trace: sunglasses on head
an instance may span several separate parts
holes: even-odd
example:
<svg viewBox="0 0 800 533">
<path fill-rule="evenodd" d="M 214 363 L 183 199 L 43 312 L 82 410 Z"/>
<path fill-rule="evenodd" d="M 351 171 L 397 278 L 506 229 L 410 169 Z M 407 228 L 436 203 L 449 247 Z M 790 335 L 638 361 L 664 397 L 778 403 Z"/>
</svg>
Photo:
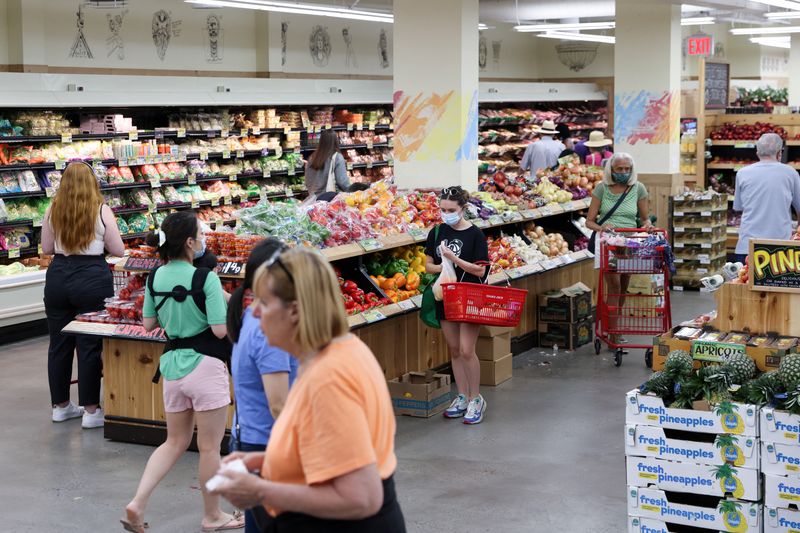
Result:
<svg viewBox="0 0 800 533">
<path fill-rule="evenodd" d="M 264 266 L 268 269 L 277 264 L 278 268 L 279 266 L 287 276 L 292 285 L 296 285 L 294 278 L 292 274 L 280 258 L 281 254 L 289 249 L 288 247 L 284 245 L 276 250 L 269 259 L 265 261 Z"/>
<path fill-rule="evenodd" d="M 457 186 L 453 186 L 455 187 L 449 187 L 442 189 L 441 195 L 444 197 L 456 196 L 460 196 L 462 193 L 462 188 Z"/>
</svg>

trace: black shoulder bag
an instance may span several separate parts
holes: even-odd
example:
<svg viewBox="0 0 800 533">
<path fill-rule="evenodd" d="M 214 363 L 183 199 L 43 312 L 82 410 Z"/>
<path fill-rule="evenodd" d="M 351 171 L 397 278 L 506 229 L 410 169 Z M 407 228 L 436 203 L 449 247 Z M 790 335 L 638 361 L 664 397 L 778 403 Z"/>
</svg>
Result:
<svg viewBox="0 0 800 533">
<path fill-rule="evenodd" d="M 614 213 L 619 207 L 633 187 L 633 185 L 628 187 L 624 193 L 620 197 L 614 205 L 601 219 L 596 222 L 601 227 Z M 592 232 L 592 234 L 589 239 L 588 245 L 588 249 L 591 253 L 595 253 L 596 232 Z M 602 205 L 602 198 L 601 203 Z"/>
</svg>

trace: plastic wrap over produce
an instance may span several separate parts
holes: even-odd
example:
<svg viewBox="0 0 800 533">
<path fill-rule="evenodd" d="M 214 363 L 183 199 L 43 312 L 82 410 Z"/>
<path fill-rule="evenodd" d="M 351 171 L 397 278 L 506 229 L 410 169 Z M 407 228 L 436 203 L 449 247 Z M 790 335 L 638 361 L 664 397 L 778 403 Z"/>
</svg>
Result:
<svg viewBox="0 0 800 533">
<path fill-rule="evenodd" d="M 266 236 L 271 236 L 286 242 L 322 246 L 330 236 L 330 231 L 325 227 L 311 220 L 301 205 L 295 201 L 283 202 L 271 202 L 263 200 L 254 206 L 240 210 L 234 214 L 239 218 L 238 232 Z"/>
</svg>

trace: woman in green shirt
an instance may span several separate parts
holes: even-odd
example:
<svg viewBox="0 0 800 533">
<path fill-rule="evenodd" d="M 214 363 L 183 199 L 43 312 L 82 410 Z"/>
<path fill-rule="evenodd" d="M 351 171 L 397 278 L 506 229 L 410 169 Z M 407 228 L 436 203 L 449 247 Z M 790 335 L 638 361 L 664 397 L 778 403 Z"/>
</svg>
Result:
<svg viewBox="0 0 800 533">
<path fill-rule="evenodd" d="M 595 269 L 600 267 L 600 233 L 618 228 L 635 228 L 639 226 L 637 218 L 642 221 L 642 227 L 648 229 L 652 227 L 649 217 L 648 192 L 645 186 L 637 180 L 637 175 L 634 169 L 634 161 L 631 155 L 624 153 L 615 153 L 605 166 L 603 181 L 594 189 L 585 227 L 598 233 L 595 239 Z M 607 304 L 611 311 L 612 316 L 609 325 L 612 329 L 616 327 L 613 321 L 614 316 L 622 314 L 612 308 L 621 309 L 624 305 L 630 279 L 630 274 L 606 274 L 603 280 Z M 626 341 L 620 335 L 611 335 L 611 342 L 615 344 Z M 625 196 L 621 203 L 614 209 L 623 194 Z"/>
<path fill-rule="evenodd" d="M 143 312 L 144 327 L 149 331 L 161 324 L 169 340 L 166 352 L 160 357 L 160 369 L 163 380 L 163 393 L 167 427 L 167 439 L 150 457 L 135 496 L 126 508 L 126 517 L 121 521 L 126 530 L 137 533 L 144 533 L 144 511 L 152 492 L 190 445 L 196 421 L 199 456 L 199 480 L 203 496 L 204 516 L 201 525 L 203 531 L 218 531 L 243 528 L 243 517 L 222 512 L 219 505 L 219 496 L 206 493 L 205 484 L 220 467 L 220 446 L 224 435 L 230 400 L 229 376 L 226 365 L 217 351 L 221 339 L 226 338 L 226 305 L 220 281 L 214 272 L 200 271 L 206 275 L 204 283 L 191 262 L 205 252 L 205 239 L 200 224 L 192 211 L 170 214 L 161 225 L 161 229 L 149 239 L 158 249 L 164 265 L 151 273 L 146 291 Z M 198 288 L 195 295 L 193 285 Z"/>
</svg>

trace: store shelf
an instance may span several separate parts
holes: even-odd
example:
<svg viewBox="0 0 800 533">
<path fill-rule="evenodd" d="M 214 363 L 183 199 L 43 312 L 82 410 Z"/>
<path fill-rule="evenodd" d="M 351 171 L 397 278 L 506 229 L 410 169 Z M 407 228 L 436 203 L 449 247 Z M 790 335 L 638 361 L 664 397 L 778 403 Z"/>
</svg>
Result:
<svg viewBox="0 0 800 533">
<path fill-rule="evenodd" d="M 22 219 L 24 220 L 8 221 L 4 222 L 0 220 L 0 229 L 9 228 L 30 226 L 34 226 L 34 221 L 29 219 Z"/>
<path fill-rule="evenodd" d="M 32 247 L 19 249 L 19 257 L 21 258 L 25 257 L 29 257 L 38 255 L 38 248 L 33 246 Z M 9 251 L 5 250 L 0 250 L 0 259 L 9 259 Z"/>
<path fill-rule="evenodd" d="M 145 238 L 150 232 L 149 231 L 147 232 L 127 234 L 121 235 L 122 240 L 124 241 L 128 240 L 141 239 Z"/>
<path fill-rule="evenodd" d="M 711 143 L 712 146 L 722 146 L 738 148 L 745 149 L 755 149 L 757 140 L 712 140 Z"/>
<path fill-rule="evenodd" d="M 785 145 L 791 147 L 796 147 L 800 146 L 800 139 L 791 139 L 785 141 Z"/>
<path fill-rule="evenodd" d="M 112 209 L 112 213 L 113 212 L 115 216 L 131 214 L 138 213 L 148 212 L 149 208 L 146 206 L 139 206 L 141 207 L 129 208 Z"/>
<path fill-rule="evenodd" d="M 710 163 L 705 167 L 709 170 L 738 170 L 756 162 L 756 161 L 745 163 L 739 163 L 735 164 L 731 163 Z"/>
<path fill-rule="evenodd" d="M 31 198 L 38 197 L 42 197 L 46 196 L 46 191 L 32 191 L 30 192 L 6 193 L 0 194 L 0 199 L 4 200 L 17 199 Z"/>
<path fill-rule="evenodd" d="M 393 166 L 393 161 L 377 161 L 379 162 L 365 163 L 347 163 L 345 167 L 349 170 L 354 169 L 360 169 L 364 168 L 368 169 L 388 166 Z"/>
</svg>

